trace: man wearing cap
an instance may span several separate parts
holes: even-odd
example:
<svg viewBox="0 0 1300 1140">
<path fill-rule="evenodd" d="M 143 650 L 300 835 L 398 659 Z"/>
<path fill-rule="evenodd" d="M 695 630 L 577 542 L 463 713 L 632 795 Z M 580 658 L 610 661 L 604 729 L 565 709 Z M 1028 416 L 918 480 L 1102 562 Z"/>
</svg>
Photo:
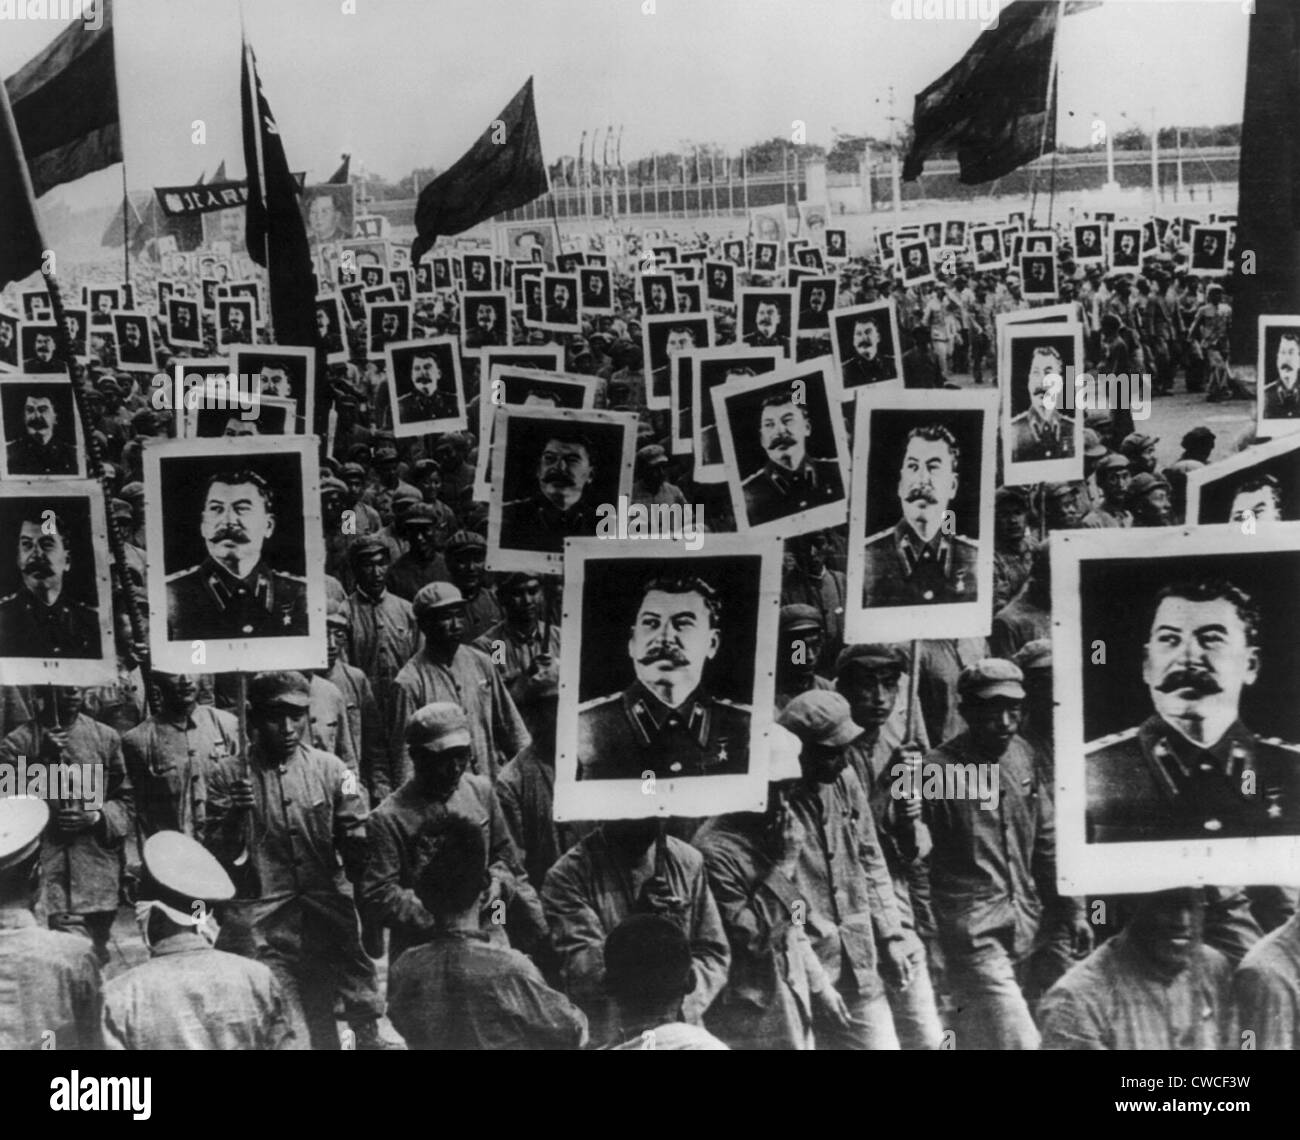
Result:
<svg viewBox="0 0 1300 1140">
<path fill-rule="evenodd" d="M 1135 527 L 1160 527 L 1174 525 L 1170 484 L 1164 477 L 1143 472 L 1133 479 L 1129 488 L 1128 503 Z"/>
<path fill-rule="evenodd" d="M 1075 900 L 1059 898 L 1056 891 L 1054 814 L 1049 789 L 1042 787 L 1033 750 L 1017 735 L 1024 695 L 1021 671 L 1010 662 L 990 657 L 963 670 L 957 685 L 967 729 L 927 754 L 920 771 L 924 816 L 933 840 L 930 875 L 934 913 L 949 986 L 957 1009 L 950 1022 L 960 1049 L 1035 1049 L 1039 1038 L 1020 978 L 1038 965 L 1035 959 L 1059 959 L 1090 944 L 1089 928 Z"/>
<path fill-rule="evenodd" d="M 824 639 L 821 615 L 814 607 L 803 604 L 786 604 L 781 607 L 779 619 L 779 633 L 775 666 L 776 680 L 776 712 L 780 711 L 798 694 L 815 689 L 830 690 L 833 686 L 829 681 L 817 674 L 816 667 L 824 652 Z"/>
<path fill-rule="evenodd" d="M 104 989 L 103 1035 L 106 1048 L 118 1050 L 274 1050 L 307 1045 L 295 1041 L 281 988 L 270 968 L 258 961 L 214 949 L 218 926 L 214 909 L 234 899 L 235 886 L 217 859 L 195 839 L 174 831 L 158 831 L 143 844 L 143 869 L 135 915 L 150 958 L 110 981 Z"/>
<path fill-rule="evenodd" d="M 158 701 L 150 717 L 122 737 L 123 756 L 133 789 L 140 832 L 148 836 L 160 831 L 178 831 L 191 836 L 201 836 L 205 819 L 208 771 L 221 757 L 238 755 L 238 721 L 233 714 L 199 702 L 198 676 L 191 674 L 174 674 L 155 671 L 152 678 Z"/>
<path fill-rule="evenodd" d="M 1022 645 L 1012 658 L 1013 663 L 1022 671 L 1025 694 L 1023 705 L 1023 720 L 1018 731 L 1021 738 L 1035 750 L 1037 766 L 1042 776 L 1044 792 L 1053 795 L 1054 753 L 1054 711 L 1052 649 L 1050 636 L 1032 640 Z"/>
<path fill-rule="evenodd" d="M 350 662 L 370 679 L 380 710 L 386 710 L 391 700 L 394 681 L 401 669 L 422 647 L 422 636 L 411 603 L 388 590 L 389 551 L 382 541 L 371 534 L 356 540 L 349 551 L 357 587 L 347 600 L 350 618 L 348 645 Z M 401 781 L 401 770 L 378 765 L 372 771 L 372 802 L 377 803 Z"/>
<path fill-rule="evenodd" d="M 592 1044 L 606 1044 L 616 1032 L 616 1012 L 604 987 L 604 942 L 612 930 L 632 914 L 659 914 L 681 925 L 689 941 L 696 984 L 683 1000 L 680 1019 L 696 1025 L 726 984 L 730 957 L 726 935 L 709 887 L 703 857 L 694 847 L 666 833 L 656 819 L 607 820 L 568 850 L 546 874 L 541 894 L 561 989 L 588 1015 Z"/>
<path fill-rule="evenodd" d="M 669 461 L 664 448 L 656 443 L 641 447 L 637 454 L 635 471 L 636 476 L 632 489 L 631 502 L 649 505 L 686 506 L 688 501 L 680 488 L 666 480 Z"/>
<path fill-rule="evenodd" d="M 908 946 L 866 791 L 848 761 L 847 746 L 861 734 L 846 700 L 838 692 L 810 691 L 795 698 L 779 715 L 778 723 L 799 738 L 801 779 L 783 799 L 782 840 L 785 902 L 803 901 L 803 921 L 826 978 L 840 999 L 816 1003 L 813 1015 L 814 1036 L 819 1049 L 898 1049 L 899 1045 L 883 983 L 902 989 L 914 983 L 916 970 L 925 968 L 919 942 Z"/>
<path fill-rule="evenodd" d="M 977 600 L 976 564 L 979 544 L 964 537 L 945 533 L 944 522 L 958 486 L 960 449 L 954 435 L 942 424 L 932 424 L 910 430 L 902 463 L 898 487 L 901 516 L 896 525 L 867 538 L 864 549 L 863 603 L 864 607 L 934 604 Z"/>
<path fill-rule="evenodd" d="M 360 536 L 372 534 L 383 526 L 377 511 L 362 498 L 366 490 L 366 469 L 361 463 L 349 462 L 342 465 L 340 476 L 348 489 L 348 508 L 352 510 L 355 518 L 356 534 Z"/>
<path fill-rule="evenodd" d="M 1272 1026 L 1239 1020 L 1234 1005 L 1232 964 L 1205 941 L 1206 905 L 1204 889 L 1182 888 L 1122 898 L 1119 908 L 1126 918 L 1122 931 L 1073 968 L 1046 994 L 1039 1007 L 1043 1050 L 1226 1050 L 1243 1047 L 1238 1030 L 1253 1030 L 1263 1039 Z M 1262 1039 L 1254 1041 L 1254 1048 L 1267 1048 Z"/>
<path fill-rule="evenodd" d="M 398 491 L 410 494 L 417 502 L 422 499 L 420 492 L 400 477 L 397 447 L 389 440 L 384 440 L 375 447 L 372 460 L 377 481 L 365 492 L 364 501 L 376 511 L 385 527 L 393 521 L 393 498 Z"/>
<path fill-rule="evenodd" d="M 546 927 L 537 895 L 524 874 L 491 780 L 470 770 L 473 748 L 471 728 L 465 713 L 455 704 L 437 700 L 418 709 L 407 722 L 402 740 L 411 761 L 410 776 L 373 812 L 369 820 L 370 852 L 360 890 L 366 920 L 391 929 L 390 960 L 395 962 L 407 948 L 429 939 L 437 924 L 415 892 L 430 837 L 449 815 L 467 819 L 483 833 L 488 843 L 482 870 L 493 882 L 482 909 L 478 928 L 489 940 L 531 951 L 545 938 Z"/>
<path fill-rule="evenodd" d="M 1050 537 L 1035 548 L 1032 556 L 1030 574 L 1024 585 L 1006 605 L 995 612 L 989 644 L 992 656 L 1009 659 L 1027 642 L 1051 636 L 1051 602 Z"/>
<path fill-rule="evenodd" d="M 659 778 L 745 773 L 749 767 L 750 708 L 709 695 L 702 682 L 706 665 L 717 654 L 724 633 L 721 620 L 723 601 L 711 585 L 689 574 L 664 574 L 649 579 L 640 592 L 630 625 L 627 649 L 635 679 L 624 691 L 585 702 L 578 708 L 578 779 L 638 778 L 652 770 Z"/>
<path fill-rule="evenodd" d="M 559 623 L 551 621 L 546 612 L 547 603 L 540 576 L 531 573 L 518 572 L 503 576 L 496 586 L 496 593 L 505 613 L 503 620 L 490 626 L 471 643 L 488 655 L 499 670 L 511 696 L 520 707 L 530 687 L 557 673 L 561 641 Z"/>
<path fill-rule="evenodd" d="M 767 460 L 763 466 L 743 480 L 742 488 L 748 525 L 754 527 L 843 499 L 845 494 L 839 460 L 814 457 L 807 452 L 812 424 L 805 406 L 795 400 L 790 391 L 778 391 L 765 397 L 760 410 L 759 441 Z"/>
<path fill-rule="evenodd" d="M 1257 680 L 1262 666 L 1259 639 L 1261 613 L 1252 598 L 1231 582 L 1208 576 L 1164 587 L 1158 592 L 1143 655 L 1142 672 L 1154 711 L 1141 725 L 1086 745 L 1088 839 L 1091 843 L 1300 834 L 1300 748 L 1276 738 L 1263 739 L 1241 723 L 1239 706 L 1245 689 Z"/>
<path fill-rule="evenodd" d="M 520 712 L 529 723 L 532 741 L 500 770 L 495 788 L 512 839 L 531 883 L 540 891 L 547 871 L 571 845 L 592 829 L 585 823 L 559 823 L 554 820 L 555 741 L 559 686 L 554 670 L 549 670 L 527 687 L 519 703 Z"/>
<path fill-rule="evenodd" d="M 430 822 L 421 836 L 422 854 L 410 903 L 421 908 L 431 924 L 423 939 L 394 960 L 389 990 L 389 1012 L 394 1026 L 412 1049 L 576 1049 L 587 1043 L 586 1017 L 563 996 L 547 985 L 537 967 L 521 952 L 482 933 L 483 911 L 489 909 L 493 880 L 487 868 L 488 850 L 482 827 L 475 821 L 449 812 Z"/>
<path fill-rule="evenodd" d="M 346 661 L 351 621 L 351 607 L 346 600 L 328 599 L 327 604 L 327 651 L 328 669 L 322 676 L 334 686 L 342 696 L 345 715 L 339 730 L 348 736 L 347 753 L 358 758 L 359 771 L 371 805 L 379 803 L 392 787 L 387 772 L 390 754 L 384 734 L 385 724 L 369 678 L 364 671 Z"/>
<path fill-rule="evenodd" d="M 1017 487 L 999 487 L 995 493 L 994 519 L 993 608 L 995 613 L 1009 602 L 1019 591 L 1029 577 L 1033 553 L 1038 544 L 1028 534 L 1027 523 L 1029 505 L 1024 491 Z"/>
<path fill-rule="evenodd" d="M 100 1048 L 101 982 L 99 963 L 91 945 L 79 935 L 41 928 L 35 913 L 42 893 L 42 834 L 50 822 L 50 809 L 44 800 L 21 795 L 0 798 L 0 1050 L 91 1049 Z"/>
<path fill-rule="evenodd" d="M 221 948 L 263 961 L 276 973 L 291 1008 L 295 1032 L 310 1037 L 312 1048 L 335 1049 L 340 1047 L 333 1007 L 340 996 L 359 1048 L 382 1047 L 376 1025 L 382 1009 L 373 965 L 361 947 L 351 884 L 358 882 L 366 855 L 365 807 L 357 777 L 339 758 L 304 744 L 310 698 L 308 679 L 296 672 L 258 673 L 248 684 L 250 746 L 246 763 L 237 757 L 222 758 L 211 769 L 204 842 L 240 884 L 239 897 L 227 904 L 220 940 Z"/>
<path fill-rule="evenodd" d="M 728 937 L 732 956 L 727 985 L 709 1012 L 708 1026 L 734 1049 L 813 1049 L 813 1006 L 824 1005 L 828 1017 L 846 1020 L 849 1014 L 842 998 L 829 980 L 810 941 L 806 922 L 794 906 L 796 891 L 791 881 L 807 834 L 784 801 L 801 778 L 799 737 L 777 724 L 773 728 L 767 812 L 735 813 L 707 819 L 692 839 L 693 844 L 704 856 L 710 887 Z"/>
<path fill-rule="evenodd" d="M 1160 439 L 1142 433 L 1134 432 L 1126 436 L 1121 443 L 1120 451 L 1129 462 L 1130 473 L 1134 477 L 1143 473 L 1154 474 L 1157 465 L 1156 446 Z"/>
<path fill-rule="evenodd" d="M 835 531 L 821 531 L 797 536 L 786 541 L 787 557 L 782 578 L 782 603 L 810 605 L 819 613 L 823 632 L 823 644 L 818 672 L 827 677 L 831 672 L 834 660 L 844 643 L 844 619 L 847 597 L 846 580 L 844 570 L 846 543 Z"/>
<path fill-rule="evenodd" d="M 405 599 L 412 599 L 420 588 L 432 581 L 447 580 L 449 574 L 446 562 L 439 548 L 447 538 L 447 531 L 440 532 L 439 514 L 433 506 L 422 502 L 412 502 L 400 511 L 394 526 L 407 544 L 407 549 L 392 563 L 387 580 L 389 590 Z"/>
<path fill-rule="evenodd" d="M 218 472 L 208 478 L 203 494 L 200 528 L 209 556 L 199 565 L 167 576 L 167 638 L 172 641 L 229 640 L 269 637 L 301 637 L 309 634 L 306 579 L 271 569 L 263 559 L 263 549 L 276 530 L 277 520 L 271 491 L 262 475 L 251 469 Z"/>
<path fill-rule="evenodd" d="M 471 738 L 470 770 L 494 780 L 500 767 L 529 742 L 528 732 L 502 678 L 488 655 L 464 642 L 467 628 L 464 600 L 459 590 L 449 583 L 437 582 L 424 586 L 416 596 L 413 611 L 425 640 L 424 647 L 403 666 L 394 679 L 388 713 L 388 733 L 392 771 L 409 780 L 411 769 L 405 743 L 406 724 L 418 709 L 434 701 L 459 704 L 467 716 Z"/>
<path fill-rule="evenodd" d="M 448 570 L 447 578 L 460 592 L 464 607 L 466 626 L 462 636 L 467 644 L 505 617 L 504 611 L 494 591 L 488 588 L 485 568 L 486 554 L 486 542 L 481 533 L 469 530 L 459 530 L 447 542 L 446 559 Z"/>
<path fill-rule="evenodd" d="M 1111 453 L 1099 461 L 1097 468 L 1097 478 L 1103 497 L 1102 504 L 1093 507 L 1082 519 L 1081 526 L 1085 528 L 1126 527 L 1133 526 L 1133 517 L 1128 507 L 1129 493 L 1132 477 L 1129 460 L 1123 456 Z"/>
<path fill-rule="evenodd" d="M 561 552 L 565 537 L 590 537 L 596 534 L 596 504 L 591 501 L 592 483 L 597 470 L 597 458 L 590 441 L 584 435 L 567 429 L 558 430 L 548 436 L 539 455 L 536 471 L 537 489 L 527 497 L 505 503 L 502 509 L 501 545 L 514 549 Z"/>
<path fill-rule="evenodd" d="M 54 438 L 59 417 L 49 391 L 49 385 L 38 388 L 32 388 L 26 396 L 22 411 L 23 433 L 6 443 L 9 475 L 17 477 L 48 475 L 75 475 L 78 471 L 78 456 L 73 445 Z"/>
<path fill-rule="evenodd" d="M 836 689 L 848 704 L 854 724 L 863 730 L 845 749 L 850 765 L 867 795 L 886 864 L 892 880 L 907 952 L 914 961 L 926 962 L 925 942 L 933 940 L 933 918 L 930 913 L 928 863 L 931 838 L 921 817 L 922 807 L 919 796 L 897 796 L 890 793 L 901 771 L 918 768 L 930 744 L 922 717 L 914 714 L 910 741 L 906 740 L 908 699 L 902 683 L 908 660 L 898 647 L 880 644 L 859 644 L 846 647 L 836 662 Z M 928 969 L 921 965 L 907 988 L 886 990 L 899 1042 L 904 1049 L 938 1049 L 944 1036 Z"/>
<path fill-rule="evenodd" d="M 119 898 L 124 844 L 134 825 L 133 791 L 123 759 L 120 735 L 84 714 L 81 689 L 51 686 L 35 717 L 0 740 L 0 767 L 15 766 L 25 757 L 30 782 L 34 769 L 43 769 L 52 797 L 58 788 L 68 797 L 55 800 L 51 826 L 45 830 L 42 845 L 44 908 L 53 929 L 82 929 L 90 936 L 101 964 L 109 959 L 108 942 Z M 59 776 L 69 764 L 81 777 L 81 788 L 71 787 Z"/>
</svg>

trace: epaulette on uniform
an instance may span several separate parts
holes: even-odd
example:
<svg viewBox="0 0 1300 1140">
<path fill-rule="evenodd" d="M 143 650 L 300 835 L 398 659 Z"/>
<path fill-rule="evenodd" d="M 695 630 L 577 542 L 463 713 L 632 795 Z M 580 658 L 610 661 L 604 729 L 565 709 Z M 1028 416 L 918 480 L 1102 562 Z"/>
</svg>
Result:
<svg viewBox="0 0 1300 1140">
<path fill-rule="evenodd" d="M 1288 742 L 1280 738 L 1274 737 L 1267 738 L 1259 737 L 1258 743 L 1280 748 L 1300 756 L 1300 744 L 1296 744 Z"/>
<path fill-rule="evenodd" d="M 1100 738 L 1087 744 L 1085 748 L 1085 752 L 1092 752 L 1104 747 L 1136 737 L 1140 730 L 1140 726 L 1138 726 Z"/>
</svg>

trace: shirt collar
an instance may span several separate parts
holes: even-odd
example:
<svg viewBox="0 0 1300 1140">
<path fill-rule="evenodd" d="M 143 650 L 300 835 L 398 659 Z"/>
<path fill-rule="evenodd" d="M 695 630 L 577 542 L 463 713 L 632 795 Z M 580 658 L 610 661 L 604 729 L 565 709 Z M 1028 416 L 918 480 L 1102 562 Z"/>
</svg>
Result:
<svg viewBox="0 0 1300 1140">
<path fill-rule="evenodd" d="M 182 931 L 169 936 L 151 945 L 151 956 L 158 957 L 181 953 L 212 950 L 213 948 L 201 935 L 193 931 Z"/>
<path fill-rule="evenodd" d="M 777 464 L 769 459 L 766 465 L 768 477 L 781 493 L 788 494 L 797 486 L 806 485 L 815 490 L 820 482 L 815 468 L 806 454 L 799 466 L 792 471 Z"/>
</svg>

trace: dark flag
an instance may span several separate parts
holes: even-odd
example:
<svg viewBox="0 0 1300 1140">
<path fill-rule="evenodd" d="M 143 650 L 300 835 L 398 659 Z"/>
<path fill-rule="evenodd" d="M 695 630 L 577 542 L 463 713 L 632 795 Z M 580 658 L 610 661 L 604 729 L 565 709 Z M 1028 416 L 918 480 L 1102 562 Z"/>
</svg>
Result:
<svg viewBox="0 0 1300 1140">
<path fill-rule="evenodd" d="M 349 180 L 350 168 L 350 154 L 343 154 L 341 164 L 328 181 L 328 184 L 347 184 Z"/>
<path fill-rule="evenodd" d="M 299 201 L 299 186 L 289 169 L 279 131 L 264 94 L 251 45 L 245 40 L 241 66 L 241 101 L 244 155 L 247 173 L 246 242 L 248 257 L 268 270 L 271 314 L 277 344 L 316 346 L 314 270 Z M 254 92 L 258 111 L 255 120 L 253 107 Z"/>
<path fill-rule="evenodd" d="M 926 157 L 937 152 L 955 151 L 960 167 L 960 182 L 973 185 L 998 178 L 1055 148 L 1056 86 L 1050 82 L 1057 24 L 1063 9 L 1055 0 L 1018 0 L 1001 13 L 997 27 L 984 31 L 956 65 L 916 96 L 913 120 L 914 140 L 903 167 L 902 178 L 911 182 L 921 174 Z"/>
<path fill-rule="evenodd" d="M 300 205 L 300 183 L 290 171 L 277 124 L 265 98 L 252 47 L 245 39 L 241 59 L 241 104 L 244 157 L 247 174 L 246 243 L 249 258 L 268 270 L 269 306 L 276 344 L 316 347 L 314 423 L 306 426 L 323 440 L 327 437 L 330 394 L 324 375 L 324 360 L 315 323 L 316 276 Z"/>
<path fill-rule="evenodd" d="M 1300 312 L 1300 11 L 1291 0 L 1258 0 L 1250 22 L 1240 159 L 1236 262 L 1232 281 L 1233 313 L 1231 353 L 1232 363 L 1255 365 L 1259 314 L 1292 314 Z M 1260 375 L 1256 382 L 1265 384 L 1268 377 Z"/>
<path fill-rule="evenodd" d="M 36 215 L 33 193 L 7 91 L 0 85 L 0 288 L 23 279 L 42 268 L 43 246 Z"/>
<path fill-rule="evenodd" d="M 549 190 L 534 105 L 532 76 L 482 135 L 455 164 L 428 184 L 420 193 L 415 216 L 418 235 L 412 246 L 411 261 L 417 264 L 439 236 L 458 234 L 504 211 L 525 205 Z"/>
<path fill-rule="evenodd" d="M 220 183 L 225 181 L 229 178 L 226 172 L 226 161 L 222 159 L 211 180 L 215 183 Z"/>
<path fill-rule="evenodd" d="M 111 8 L 106 0 L 101 0 L 102 22 L 93 30 L 84 16 L 67 27 L 47 47 L 6 82 L 8 96 L 35 195 L 39 198 L 52 188 L 122 161 L 121 136 L 114 62 Z"/>
</svg>

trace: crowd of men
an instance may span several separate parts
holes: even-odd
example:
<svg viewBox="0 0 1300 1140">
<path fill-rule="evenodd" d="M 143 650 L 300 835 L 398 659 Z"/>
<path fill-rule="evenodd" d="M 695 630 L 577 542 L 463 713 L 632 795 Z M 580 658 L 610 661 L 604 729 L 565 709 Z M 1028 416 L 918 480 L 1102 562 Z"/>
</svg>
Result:
<svg viewBox="0 0 1300 1140">
<path fill-rule="evenodd" d="M 1059 529 L 1166 526 L 1181 520 L 1187 471 L 1208 462 L 1217 439 L 1206 426 L 1186 433 L 1179 462 L 1158 471 L 1155 443 L 1122 409 L 1088 414 L 1082 481 L 996 491 L 993 631 L 989 638 L 926 637 L 907 645 L 845 642 L 846 527 L 787 541 L 775 668 L 778 730 L 766 811 L 707 818 L 556 823 L 553 813 L 561 626 L 559 577 L 485 571 L 487 505 L 474 497 L 477 436 L 463 432 L 397 439 L 382 366 L 368 359 L 360 324 L 349 334 L 352 360 L 329 371 L 338 428 L 322 454 L 329 663 L 323 671 L 258 673 L 248 682 L 246 735 L 229 677 L 150 671 L 145 646 L 118 620 L 118 683 L 93 689 L 5 687 L 0 705 L 0 765 L 77 764 L 102 771 L 101 802 L 0 800 L 0 1045 L 131 1048 L 384 1048 L 383 1015 L 410 1048 L 1226 1048 L 1248 1027 L 1261 1047 L 1294 1047 L 1300 1030 L 1300 925 L 1294 891 L 1237 886 L 1088 900 L 1057 895 L 1053 795 L 1050 537 Z M 1240 395 L 1225 363 L 1231 311 L 1218 282 L 1203 288 L 1172 244 L 1151 255 L 1138 276 L 1077 268 L 1060 242 L 1061 300 L 1077 306 L 1088 363 L 1112 373 L 1151 372 L 1158 395 L 1182 382 L 1214 401 Z M 839 265 L 837 308 L 892 296 L 898 310 L 905 385 L 941 388 L 959 374 L 997 382 L 995 315 L 1029 308 L 1015 271 L 979 272 L 962 261 L 937 284 L 905 289 L 871 256 Z M 630 261 L 615 266 L 616 316 L 585 319 L 583 334 L 546 334 L 515 320 L 515 344 L 562 343 L 565 370 L 594 378 L 598 406 L 638 413 L 634 502 L 703 505 L 708 530 L 734 530 L 726 486 L 693 482 L 691 457 L 673 454 L 668 413 L 647 410 L 637 281 Z M 73 379 L 82 386 L 135 604 L 145 609 L 144 446 L 175 431 L 174 414 L 154 407 L 141 377 L 94 358 Z M 996 765 L 1001 775 L 996 806 L 895 793 L 898 770 L 933 765 Z M 150 959 L 123 972 L 110 950 L 119 905 L 132 900 Z M 454 297 L 417 305 L 414 336 L 460 332 Z M 738 340 L 734 313 L 718 311 L 719 343 Z M 478 360 L 462 361 L 477 423 Z M 155 320 L 164 370 L 181 358 Z M 798 338 L 799 359 L 830 352 L 819 338 Z"/>
</svg>

